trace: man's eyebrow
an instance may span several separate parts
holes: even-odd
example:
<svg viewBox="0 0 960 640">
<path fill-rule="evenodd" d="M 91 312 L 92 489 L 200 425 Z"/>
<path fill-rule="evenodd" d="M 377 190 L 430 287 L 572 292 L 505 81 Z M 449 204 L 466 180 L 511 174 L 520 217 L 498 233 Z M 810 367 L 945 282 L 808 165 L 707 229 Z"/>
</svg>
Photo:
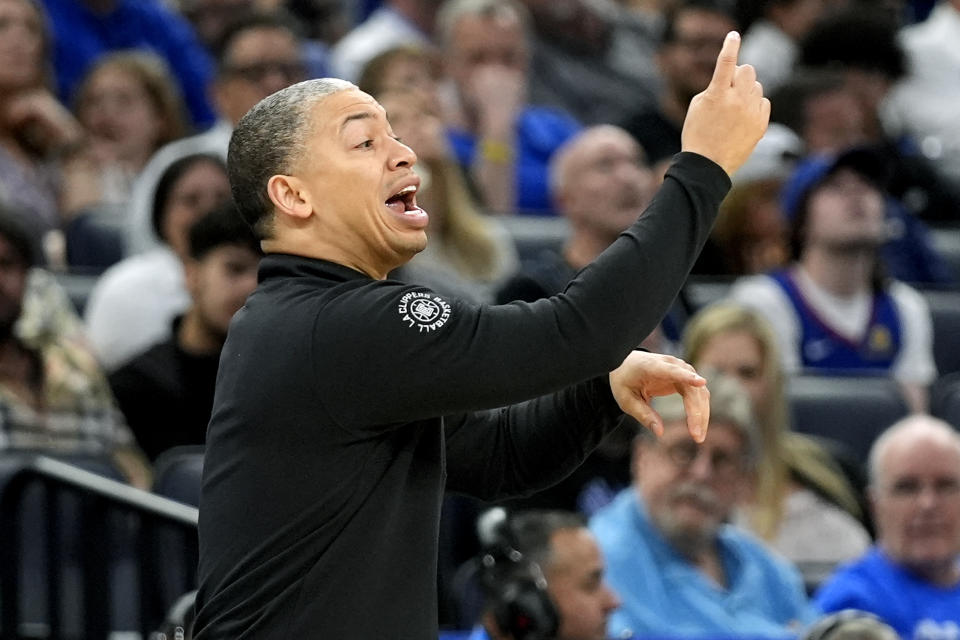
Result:
<svg viewBox="0 0 960 640">
<path fill-rule="evenodd" d="M 339 128 L 339 132 L 342 133 L 345 127 L 352 121 L 360 120 L 371 119 L 375 118 L 374 114 L 370 112 L 366 111 L 349 115 L 344 119 Z"/>
</svg>

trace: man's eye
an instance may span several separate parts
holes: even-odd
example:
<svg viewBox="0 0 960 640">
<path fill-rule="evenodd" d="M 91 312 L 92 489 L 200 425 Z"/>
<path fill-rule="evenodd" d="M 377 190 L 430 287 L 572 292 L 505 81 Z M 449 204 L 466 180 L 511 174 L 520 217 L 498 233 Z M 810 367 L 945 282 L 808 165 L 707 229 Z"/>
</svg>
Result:
<svg viewBox="0 0 960 640">
<path fill-rule="evenodd" d="M 372 148 L 373 144 L 373 140 L 365 140 L 365 141 L 356 146 L 356 148 L 360 148 L 364 149 L 368 148 Z"/>
</svg>

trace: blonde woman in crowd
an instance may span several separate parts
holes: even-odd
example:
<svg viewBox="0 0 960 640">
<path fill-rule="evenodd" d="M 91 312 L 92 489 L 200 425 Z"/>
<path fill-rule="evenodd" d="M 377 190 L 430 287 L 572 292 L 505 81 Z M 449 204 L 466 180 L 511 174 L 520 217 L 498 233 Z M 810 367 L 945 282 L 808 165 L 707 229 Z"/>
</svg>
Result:
<svg viewBox="0 0 960 640">
<path fill-rule="evenodd" d="M 761 454 L 758 460 L 753 496 L 740 512 L 741 523 L 794 562 L 811 566 L 830 565 L 859 556 L 870 545 L 870 537 L 862 522 L 864 515 L 860 499 L 837 463 L 820 442 L 790 430 L 784 373 L 782 369 L 774 335 L 763 319 L 748 309 L 729 303 L 719 303 L 701 310 L 688 323 L 683 336 L 684 357 L 699 370 L 712 368 L 737 377 L 751 396 L 760 429 Z"/>
</svg>

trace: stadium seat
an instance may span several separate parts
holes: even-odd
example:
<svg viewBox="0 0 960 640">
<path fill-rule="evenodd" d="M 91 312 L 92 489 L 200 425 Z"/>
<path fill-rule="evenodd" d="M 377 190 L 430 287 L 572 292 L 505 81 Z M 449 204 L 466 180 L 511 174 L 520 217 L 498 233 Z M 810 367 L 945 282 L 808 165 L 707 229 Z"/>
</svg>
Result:
<svg viewBox="0 0 960 640">
<path fill-rule="evenodd" d="M 960 371 L 960 291 L 924 290 L 923 294 L 929 305 L 933 323 L 934 355 L 939 375 L 943 376 Z"/>
<path fill-rule="evenodd" d="M 204 448 L 200 446 L 185 446 L 173 448 L 161 454 L 157 459 L 154 466 L 154 480 L 153 493 L 193 506 L 199 506 L 200 487 L 203 468 L 203 454 Z"/>
<path fill-rule="evenodd" d="M 930 413 L 935 416 L 944 420 L 949 423 L 956 429 L 960 430 L 960 371 L 940 378 L 931 388 L 930 397 Z"/>
<path fill-rule="evenodd" d="M 886 377 L 870 377 L 799 375 L 790 380 L 788 387 L 788 398 L 792 414 L 794 431 L 832 438 L 844 444 L 861 464 L 865 463 L 869 449 L 876 437 L 895 421 L 908 414 L 909 410 L 899 386 L 893 379 Z"/>
</svg>

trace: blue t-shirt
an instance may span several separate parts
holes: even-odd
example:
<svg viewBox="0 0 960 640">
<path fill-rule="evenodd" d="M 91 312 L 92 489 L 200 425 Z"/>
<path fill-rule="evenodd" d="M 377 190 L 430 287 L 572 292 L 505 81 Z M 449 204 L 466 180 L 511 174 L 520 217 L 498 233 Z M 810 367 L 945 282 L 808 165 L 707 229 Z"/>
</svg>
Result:
<svg viewBox="0 0 960 640">
<path fill-rule="evenodd" d="M 549 194 L 548 173 L 549 161 L 554 151 L 581 129 L 581 125 L 576 120 L 562 112 L 552 109 L 540 107 L 526 107 L 519 116 L 516 125 L 515 174 L 517 214 L 555 215 Z M 449 129 L 446 134 L 462 168 L 466 171 L 472 166 L 477 149 L 477 138 L 471 133 L 461 130 Z"/>
<path fill-rule="evenodd" d="M 859 560 L 841 567 L 816 593 L 815 602 L 825 613 L 850 608 L 854 608 L 874 613 L 895 629 L 904 640 L 960 640 L 960 584 L 945 588 L 930 584 L 894 563 L 878 548 L 874 547 Z"/>
<path fill-rule="evenodd" d="M 630 634 L 685 638 L 747 636 L 772 638 L 791 636 L 816 617 L 807 599 L 801 577 L 794 567 L 768 551 L 748 534 L 732 526 L 724 525 L 718 535 L 717 544 L 728 581 L 727 588 L 719 586 L 677 553 L 652 525 L 634 489 L 628 487 L 614 501 L 591 517 L 590 526 L 602 550 L 607 568 L 606 579 L 622 600 L 622 605 L 611 617 L 608 632 L 611 637 L 626 637 Z"/>
</svg>

